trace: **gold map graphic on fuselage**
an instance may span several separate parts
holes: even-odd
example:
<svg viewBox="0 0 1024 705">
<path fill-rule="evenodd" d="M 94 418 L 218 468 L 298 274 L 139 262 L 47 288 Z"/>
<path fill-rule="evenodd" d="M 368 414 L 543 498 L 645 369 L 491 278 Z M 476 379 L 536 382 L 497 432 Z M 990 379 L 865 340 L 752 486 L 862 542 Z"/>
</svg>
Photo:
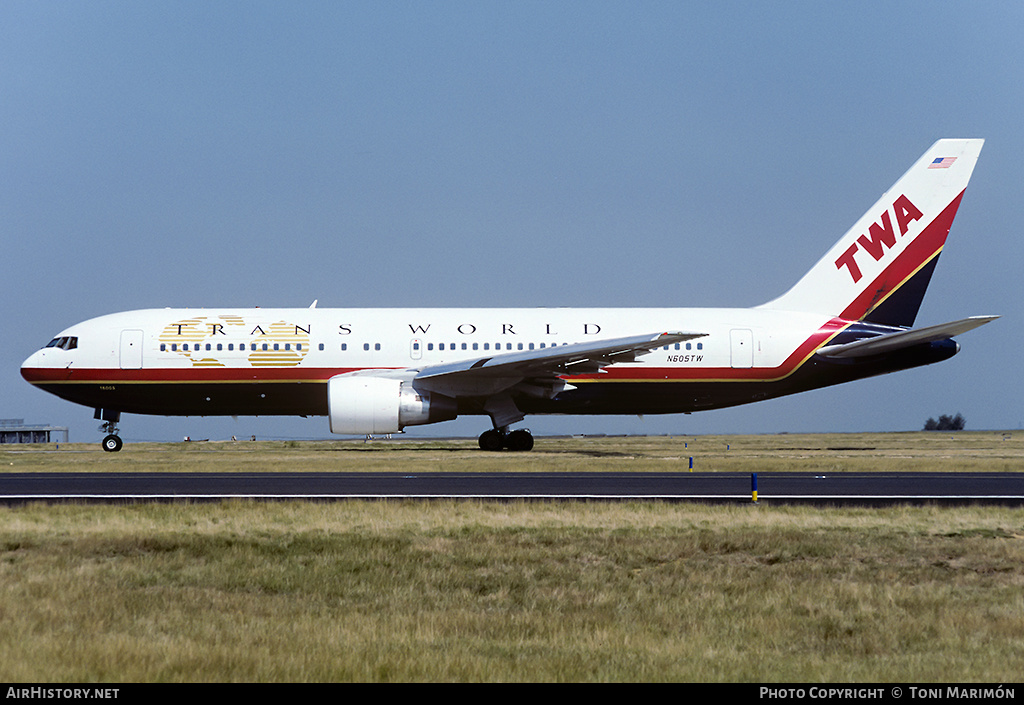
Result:
<svg viewBox="0 0 1024 705">
<path fill-rule="evenodd" d="M 202 316 L 179 320 L 166 326 L 159 337 L 162 351 L 186 357 L 194 367 L 222 367 L 227 365 L 226 361 L 244 359 L 253 366 L 297 366 L 309 352 L 309 329 L 286 321 L 251 323 L 236 315 L 222 315 L 214 318 Z"/>
</svg>

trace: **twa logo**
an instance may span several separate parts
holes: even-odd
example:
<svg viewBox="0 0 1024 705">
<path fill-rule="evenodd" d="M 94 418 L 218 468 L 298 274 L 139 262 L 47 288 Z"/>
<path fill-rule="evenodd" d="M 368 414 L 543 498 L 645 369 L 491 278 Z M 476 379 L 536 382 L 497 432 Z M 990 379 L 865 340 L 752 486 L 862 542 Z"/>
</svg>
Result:
<svg viewBox="0 0 1024 705">
<path fill-rule="evenodd" d="M 910 223 L 923 217 L 923 213 L 902 194 L 880 217 L 877 222 L 871 224 L 867 234 L 860 235 L 857 239 L 835 262 L 837 269 L 846 268 L 855 284 L 863 277 L 855 256 L 860 252 L 865 252 L 876 261 L 880 261 L 887 251 L 895 246 L 897 237 L 891 216 L 895 216 L 896 226 L 899 230 L 899 236 L 905 235 L 908 231 Z"/>
</svg>

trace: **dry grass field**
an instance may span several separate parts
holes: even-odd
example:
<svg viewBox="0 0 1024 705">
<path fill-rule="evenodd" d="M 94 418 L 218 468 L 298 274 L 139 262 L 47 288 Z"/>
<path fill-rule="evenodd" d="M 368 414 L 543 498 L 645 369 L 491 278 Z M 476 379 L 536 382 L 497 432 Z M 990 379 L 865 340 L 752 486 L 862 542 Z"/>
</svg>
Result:
<svg viewBox="0 0 1024 705">
<path fill-rule="evenodd" d="M 653 472 L 686 470 L 691 456 L 696 472 L 762 472 L 785 471 L 817 472 L 924 471 L 995 472 L 1024 470 L 1024 432 L 943 432 L 748 435 L 744 436 L 606 437 L 540 438 L 531 453 L 485 453 L 478 450 L 475 439 L 433 440 L 403 438 L 364 440 L 155 443 L 126 444 L 120 453 L 102 453 L 97 443 L 23 446 L 0 446 L 0 470 L 23 472 L 43 471 L 94 472 L 142 471 L 153 472 L 222 472 L 297 471 L 310 472 L 435 471 L 472 472 L 505 471 L 534 472 L 582 471 Z"/>
<path fill-rule="evenodd" d="M 9 682 L 535 681 L 976 682 L 1018 682 L 1024 669 L 1024 513 L 1020 509 L 911 507 L 864 509 L 641 503 L 351 502 L 97 505 L 34 505 L 0 509 L 0 679 Z M 120 454 L 106 454 L 93 445 L 0 448 L 6 471 L 401 470 L 674 470 L 692 454 L 703 471 L 798 470 L 938 469 L 990 471 L 1021 470 L 1024 434 L 962 433 L 954 434 L 865 434 L 726 437 L 541 439 L 532 454 L 482 454 L 467 441 L 128 444 Z"/>
</svg>

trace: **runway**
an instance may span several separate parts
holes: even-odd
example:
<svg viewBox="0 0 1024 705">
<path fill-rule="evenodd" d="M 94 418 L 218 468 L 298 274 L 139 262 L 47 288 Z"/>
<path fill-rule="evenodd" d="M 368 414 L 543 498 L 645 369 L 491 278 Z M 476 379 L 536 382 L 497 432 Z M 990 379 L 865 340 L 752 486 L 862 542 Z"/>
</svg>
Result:
<svg viewBox="0 0 1024 705">
<path fill-rule="evenodd" d="M 911 504 L 1024 506 L 1024 473 L 837 473 L 826 475 L 807 473 L 623 473 L 617 472 L 503 473 L 300 473 L 140 473 L 15 473 L 0 475 L 0 503 L 10 505 L 40 502 L 118 503 L 139 502 L 251 500 L 270 501 L 302 500 L 321 501 L 360 500 L 637 501 L 752 503 L 756 484 L 758 503 L 872 506 Z"/>
</svg>

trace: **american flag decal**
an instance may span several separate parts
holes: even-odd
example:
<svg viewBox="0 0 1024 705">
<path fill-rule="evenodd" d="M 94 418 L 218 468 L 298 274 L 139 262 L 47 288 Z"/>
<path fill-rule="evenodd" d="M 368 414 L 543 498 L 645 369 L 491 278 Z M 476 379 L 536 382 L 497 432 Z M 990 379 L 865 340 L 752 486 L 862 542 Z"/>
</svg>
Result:
<svg viewBox="0 0 1024 705">
<path fill-rule="evenodd" d="M 928 169 L 941 169 L 948 168 L 956 161 L 956 157 L 941 157 L 935 159 L 928 167 Z"/>
</svg>

